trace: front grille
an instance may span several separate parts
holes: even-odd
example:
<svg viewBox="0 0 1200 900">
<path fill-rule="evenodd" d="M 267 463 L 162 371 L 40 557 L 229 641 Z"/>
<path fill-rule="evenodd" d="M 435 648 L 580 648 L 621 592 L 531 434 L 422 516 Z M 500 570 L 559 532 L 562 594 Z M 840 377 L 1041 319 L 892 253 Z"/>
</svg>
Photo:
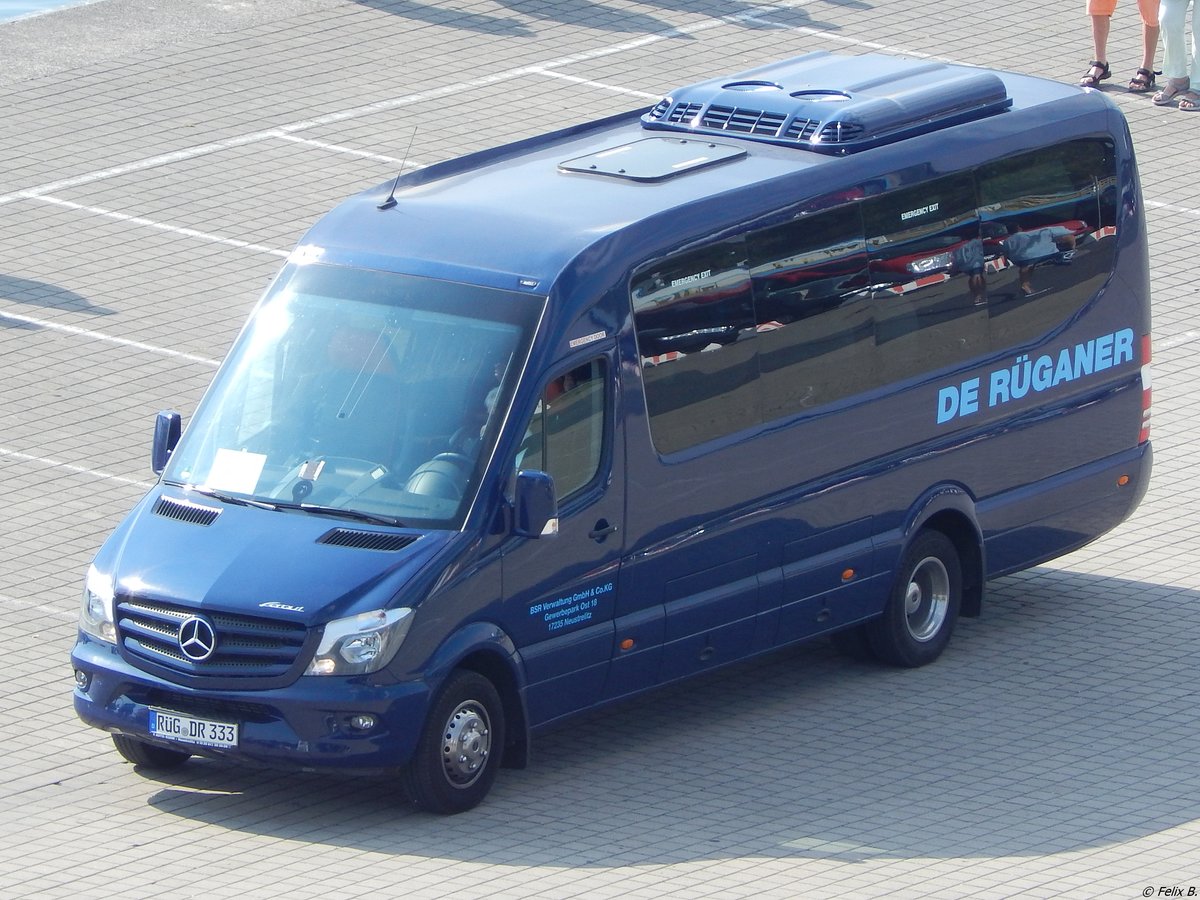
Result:
<svg viewBox="0 0 1200 900">
<path fill-rule="evenodd" d="M 288 675 L 297 663 L 308 636 L 308 630 L 303 624 L 253 616 L 203 612 L 191 608 L 135 598 L 121 597 L 116 606 L 118 635 L 123 649 L 133 659 L 186 676 L 223 679 L 275 679 Z M 215 648 L 211 656 L 201 661 L 192 660 L 182 652 L 178 638 L 180 625 L 197 614 L 211 624 L 215 633 Z"/>
</svg>

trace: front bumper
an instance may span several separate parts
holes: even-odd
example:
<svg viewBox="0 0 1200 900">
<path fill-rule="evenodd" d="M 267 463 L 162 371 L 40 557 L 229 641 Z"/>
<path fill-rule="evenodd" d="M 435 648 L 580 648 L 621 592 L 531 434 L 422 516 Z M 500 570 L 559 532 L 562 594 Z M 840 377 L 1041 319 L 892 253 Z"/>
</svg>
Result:
<svg viewBox="0 0 1200 900">
<path fill-rule="evenodd" d="M 130 666 L 113 646 L 81 635 L 70 657 L 76 671 L 84 673 L 86 684 L 74 690 L 74 710 L 89 725 L 161 746 L 197 755 L 288 769 L 377 774 L 405 766 L 413 754 L 426 714 L 431 692 L 425 682 L 417 680 L 381 686 L 366 684 L 363 678 L 302 677 L 287 687 L 256 691 L 197 691 L 156 677 Z M 149 714 L 151 707 L 240 726 L 237 748 L 214 748 L 150 737 Z M 360 714 L 374 715 L 377 724 L 369 730 L 354 729 L 350 718 Z"/>
</svg>

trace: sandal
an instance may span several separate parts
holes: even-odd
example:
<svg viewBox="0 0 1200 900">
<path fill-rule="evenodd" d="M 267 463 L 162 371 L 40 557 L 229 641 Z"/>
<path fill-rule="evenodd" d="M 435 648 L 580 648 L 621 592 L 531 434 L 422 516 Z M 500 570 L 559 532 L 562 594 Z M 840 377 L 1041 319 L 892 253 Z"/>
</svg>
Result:
<svg viewBox="0 0 1200 900">
<path fill-rule="evenodd" d="M 1162 73 L 1142 68 L 1138 68 L 1135 74 L 1129 83 L 1127 90 L 1134 93 L 1146 93 L 1153 89 L 1155 85 L 1155 76 Z"/>
<path fill-rule="evenodd" d="M 1178 109 L 1184 111 L 1200 111 L 1200 95 L 1193 91 L 1188 91 L 1181 96 L 1178 103 Z"/>
<path fill-rule="evenodd" d="M 1105 80 L 1111 77 L 1111 71 L 1108 63 L 1094 60 L 1090 64 L 1090 68 L 1080 80 L 1079 84 L 1085 87 L 1098 88 L 1100 81 Z"/>
<path fill-rule="evenodd" d="M 1183 94 L 1189 90 L 1190 78 L 1171 78 L 1167 79 L 1166 86 L 1155 94 L 1152 99 L 1155 105 L 1163 106 L 1172 104 L 1179 95 Z"/>
</svg>

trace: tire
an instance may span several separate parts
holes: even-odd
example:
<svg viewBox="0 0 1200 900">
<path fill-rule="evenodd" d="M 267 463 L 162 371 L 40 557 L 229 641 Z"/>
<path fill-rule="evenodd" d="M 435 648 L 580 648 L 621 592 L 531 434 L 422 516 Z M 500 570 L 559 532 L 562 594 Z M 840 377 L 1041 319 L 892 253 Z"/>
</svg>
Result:
<svg viewBox="0 0 1200 900">
<path fill-rule="evenodd" d="M 123 758 L 136 766 L 152 770 L 170 770 L 178 768 L 188 761 L 192 754 L 185 751 L 177 751 L 157 746 L 126 735 L 112 734 L 112 740 L 117 750 Z"/>
<path fill-rule="evenodd" d="M 948 643 L 960 610 L 962 594 L 962 576 L 960 559 L 951 540 L 940 531 L 928 530 L 917 534 L 905 553 L 883 615 L 866 624 L 867 635 L 872 649 L 879 659 L 900 667 L 920 667 L 936 660 Z"/>
<path fill-rule="evenodd" d="M 500 763 L 504 746 L 505 726 L 503 708 L 498 692 L 488 679 L 472 670 L 458 670 L 448 677 L 432 706 L 413 758 L 404 771 L 403 779 L 408 795 L 419 808 L 432 813 L 453 814 L 467 811 L 480 803 L 490 790 Z"/>
</svg>

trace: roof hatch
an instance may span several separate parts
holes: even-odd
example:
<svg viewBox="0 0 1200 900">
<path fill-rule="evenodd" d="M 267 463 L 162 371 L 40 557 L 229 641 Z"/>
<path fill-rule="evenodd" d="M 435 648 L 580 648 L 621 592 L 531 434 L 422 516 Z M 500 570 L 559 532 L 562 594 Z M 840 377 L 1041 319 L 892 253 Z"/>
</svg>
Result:
<svg viewBox="0 0 1200 900">
<path fill-rule="evenodd" d="M 874 55 L 850 56 L 816 52 L 735 75 L 695 84 L 672 92 L 641 118 L 644 128 L 702 135 L 724 135 L 834 154 L 850 153 L 998 113 L 1012 106 L 1003 81 L 993 72 L 966 66 Z"/>
<path fill-rule="evenodd" d="M 643 139 L 559 163 L 559 169 L 565 172 L 606 175 L 641 182 L 655 182 L 711 165 L 743 158 L 746 154 L 745 148 L 705 140 L 657 137 Z"/>
</svg>

